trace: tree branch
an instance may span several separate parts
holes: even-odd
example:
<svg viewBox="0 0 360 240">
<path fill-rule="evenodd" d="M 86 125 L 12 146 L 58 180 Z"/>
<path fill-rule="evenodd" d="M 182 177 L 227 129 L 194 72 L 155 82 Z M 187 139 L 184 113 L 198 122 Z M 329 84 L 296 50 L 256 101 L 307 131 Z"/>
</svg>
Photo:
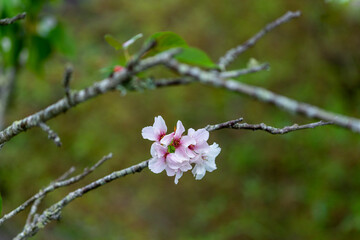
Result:
<svg viewBox="0 0 360 240">
<path fill-rule="evenodd" d="M 49 126 L 42 122 L 40 122 L 39 125 L 40 128 L 48 134 L 48 138 L 54 141 L 55 144 L 59 147 L 61 147 L 62 144 L 60 139 L 59 137 Z"/>
<path fill-rule="evenodd" d="M 85 186 L 74 191 L 70 193 L 64 198 L 45 210 L 36 218 L 34 222 L 26 226 L 25 229 L 14 238 L 15 240 L 26 239 L 36 234 L 40 229 L 44 228 L 47 224 L 53 220 L 58 220 L 63 208 L 75 199 L 80 197 L 87 193 L 112 181 L 130 174 L 133 174 L 141 171 L 148 166 L 148 160 L 119 171 L 116 171 Z"/>
<path fill-rule="evenodd" d="M 45 188 L 40 190 L 40 191 L 25 202 L 15 209 L 7 214 L 4 215 L 0 220 L 0 226 L 7 220 L 24 210 L 33 202 L 37 199 L 44 197 L 47 194 L 53 191 L 58 188 L 70 185 L 77 182 L 85 177 L 91 173 L 98 167 L 103 163 L 109 159 L 113 157 L 111 153 L 106 156 L 105 156 L 99 161 L 89 169 L 84 169 L 83 173 L 82 173 L 67 180 L 62 180 L 72 173 L 73 172 L 72 168 L 62 176 L 56 181 L 50 184 Z"/>
<path fill-rule="evenodd" d="M 267 125 L 263 123 L 257 124 L 239 123 L 244 119 L 242 118 L 238 118 L 240 119 L 233 120 L 219 124 L 213 125 L 208 125 L 205 129 L 209 131 L 217 130 L 225 128 L 235 129 L 256 130 L 262 130 L 272 134 L 285 134 L 294 131 L 306 129 L 312 129 L 321 126 L 333 124 L 331 122 L 327 122 L 321 121 L 313 123 L 302 125 L 295 124 L 291 126 L 287 126 L 282 128 L 278 128 L 270 126 Z"/>
<path fill-rule="evenodd" d="M 22 19 L 24 19 L 26 16 L 26 12 L 22 13 L 21 13 L 11 18 L 8 18 L 0 19 L 0 25 L 8 25 L 12 24 L 16 21 Z"/>
<path fill-rule="evenodd" d="M 13 122 L 9 127 L 0 132 L 0 144 L 5 143 L 15 136 L 22 132 L 39 125 L 40 121 L 44 123 L 49 120 L 65 112 L 71 108 L 77 105 L 97 96 L 116 89 L 117 86 L 127 81 L 136 74 L 154 66 L 159 65 L 166 61 L 171 59 L 175 55 L 179 53 L 182 49 L 171 49 L 154 56 L 144 59 L 134 66 L 132 71 L 125 69 L 123 71 L 114 73 L 113 78 L 107 78 L 101 81 L 95 83 L 91 86 L 82 90 L 74 92 L 71 97 L 72 104 L 70 105 L 66 96 L 55 103 L 40 111 L 21 120 Z"/>
<path fill-rule="evenodd" d="M 272 22 L 268 24 L 254 36 L 245 42 L 245 43 L 234 48 L 229 50 L 224 56 L 220 58 L 218 64 L 221 70 L 224 71 L 228 65 L 234 61 L 237 57 L 251 47 L 255 45 L 257 41 L 261 38 L 267 33 L 280 25 L 300 16 L 302 12 L 298 11 L 294 12 L 289 11 L 281 17 Z"/>
<path fill-rule="evenodd" d="M 340 114 L 336 114 L 322 109 L 312 105 L 296 101 L 287 97 L 277 94 L 263 88 L 253 86 L 234 80 L 224 80 L 220 78 L 218 73 L 206 71 L 199 68 L 180 63 L 173 59 L 163 64 L 181 75 L 189 76 L 194 78 L 202 84 L 223 88 L 227 90 L 247 95 L 257 100 L 272 104 L 290 113 L 296 113 L 310 118 L 322 120 L 326 122 L 331 122 L 336 125 L 349 129 L 360 134 L 360 120 L 355 118 L 345 116 Z"/>
</svg>

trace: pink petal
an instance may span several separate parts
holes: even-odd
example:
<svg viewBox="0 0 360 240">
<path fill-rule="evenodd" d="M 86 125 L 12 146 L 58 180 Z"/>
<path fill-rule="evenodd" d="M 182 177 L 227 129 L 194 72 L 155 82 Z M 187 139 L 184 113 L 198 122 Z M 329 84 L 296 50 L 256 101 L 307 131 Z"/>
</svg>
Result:
<svg viewBox="0 0 360 240">
<path fill-rule="evenodd" d="M 150 152 L 151 152 L 152 157 L 164 157 L 167 152 L 167 148 L 156 142 L 152 144 Z"/>
<path fill-rule="evenodd" d="M 178 184 L 179 179 L 180 179 L 183 174 L 183 172 L 182 171 L 178 171 L 177 173 L 176 171 L 175 181 L 174 179 L 175 184 Z"/>
<path fill-rule="evenodd" d="M 209 132 L 207 130 L 203 129 L 198 129 L 194 134 L 193 136 L 199 144 L 199 142 L 207 141 L 209 138 Z"/>
<path fill-rule="evenodd" d="M 166 124 L 164 120 L 161 116 L 157 116 L 159 117 L 155 117 L 155 121 L 153 126 L 154 128 L 154 130 L 157 136 L 166 134 L 167 130 L 167 128 Z"/>
<path fill-rule="evenodd" d="M 161 144 L 155 143 L 157 144 L 152 144 L 156 146 L 154 147 L 156 152 L 158 153 L 158 156 L 164 156 L 167 152 L 167 147 L 161 145 Z"/>
<path fill-rule="evenodd" d="M 163 171 L 165 169 L 166 165 L 164 159 L 158 158 L 153 158 L 149 161 L 149 165 L 148 166 L 151 171 L 155 173 L 159 173 Z"/>
<path fill-rule="evenodd" d="M 191 137 L 193 137 L 194 133 L 195 135 L 195 130 L 193 128 L 189 128 L 188 131 L 188 135 Z"/>
<path fill-rule="evenodd" d="M 185 131 L 185 129 L 181 121 L 179 120 L 178 120 L 176 129 L 174 137 L 177 139 L 181 138 L 182 135 Z"/>
<path fill-rule="evenodd" d="M 189 160 L 190 157 L 189 156 L 187 153 L 187 151 L 185 147 L 181 146 L 179 147 L 175 150 L 175 154 L 178 160 L 179 159 L 183 161 L 186 160 Z"/>
<path fill-rule="evenodd" d="M 167 175 L 168 176 L 174 176 L 175 174 L 175 170 L 172 169 L 168 167 L 165 168 Z"/>
<path fill-rule="evenodd" d="M 180 141 L 180 144 L 186 148 L 190 145 L 195 145 L 196 143 L 196 141 L 192 138 L 188 136 L 183 136 Z"/>
<path fill-rule="evenodd" d="M 186 149 L 186 153 L 190 158 L 194 158 L 196 155 L 194 151 L 188 148 Z"/>
<path fill-rule="evenodd" d="M 174 137 L 174 133 L 172 133 L 167 135 L 166 135 L 161 139 L 160 143 L 165 145 L 167 146 L 172 142 Z"/>
<path fill-rule="evenodd" d="M 142 135 L 144 139 L 147 139 L 153 141 L 157 141 L 157 138 L 154 132 L 154 128 L 150 126 L 146 127 L 145 126 L 142 130 Z"/>
<path fill-rule="evenodd" d="M 175 153 L 172 153 L 168 154 L 166 159 L 169 164 L 169 165 L 173 166 L 175 166 L 171 168 L 175 169 L 180 165 L 177 164 L 181 164 L 183 161 L 183 159 L 179 158 L 178 157 Z M 175 167 L 176 166 L 176 168 Z"/>
<path fill-rule="evenodd" d="M 185 172 L 193 168 L 192 167 L 190 164 L 190 162 L 186 161 L 188 162 L 185 162 L 181 165 L 180 170 L 183 172 Z"/>
<path fill-rule="evenodd" d="M 195 145 L 194 151 L 198 153 L 207 151 L 209 150 L 209 146 L 207 142 L 203 142 Z"/>
</svg>

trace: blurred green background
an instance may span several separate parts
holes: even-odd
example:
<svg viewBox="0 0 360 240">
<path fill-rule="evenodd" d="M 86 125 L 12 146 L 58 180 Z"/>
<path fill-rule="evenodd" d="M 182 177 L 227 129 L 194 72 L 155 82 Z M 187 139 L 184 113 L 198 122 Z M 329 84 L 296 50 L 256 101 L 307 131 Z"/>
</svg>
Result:
<svg viewBox="0 0 360 240">
<path fill-rule="evenodd" d="M 261 132 L 222 130 L 211 133 L 209 142 L 217 142 L 223 150 L 217 159 L 218 170 L 207 174 L 202 181 L 195 181 L 190 173 L 184 174 L 177 186 L 165 173 L 155 175 L 147 169 L 141 173 L 121 179 L 90 193 L 66 207 L 59 222 L 51 224 L 33 239 L 286 239 L 360 239 L 360 135 L 331 125 L 316 129 L 300 131 L 280 136 Z M 104 77 L 100 70 L 115 63 L 119 56 L 103 39 L 108 32 L 123 42 L 140 32 L 147 36 L 159 31 L 172 31 L 178 33 L 191 45 L 206 51 L 215 61 L 229 49 L 245 41 L 268 23 L 289 10 L 302 10 L 302 16 L 276 29 L 232 64 L 231 69 L 244 68 L 251 57 L 271 63 L 271 70 L 243 77 L 240 81 L 267 88 L 281 94 L 339 113 L 360 117 L 360 2 L 356 0 L 343 4 L 328 1 L 244 0 L 197 0 L 137 0 L 131 1 L 117 0 L 67 0 L 48 3 L 44 1 L 24 1 L 32 4 L 17 5 L 16 11 L 33 11 L 34 15 L 16 24 L 11 31 L 25 30 L 13 39 L 23 39 L 25 47 L 39 49 L 47 38 L 48 50 L 45 55 L 28 54 L 28 61 L 33 61 L 34 56 L 43 56 L 43 62 L 33 66 L 29 64 L 19 69 L 16 85 L 6 119 L 7 124 L 42 109 L 63 96 L 62 77 L 66 63 L 73 63 L 75 70 L 71 88 L 79 90 Z M 149 158 L 150 142 L 141 138 L 141 128 L 152 124 L 154 116 L 162 115 L 171 129 L 179 118 L 186 127 L 200 128 L 207 125 L 242 117 L 249 123 L 264 123 L 278 127 L 299 123 L 307 123 L 311 120 L 285 113 L 275 107 L 257 102 L 248 97 L 200 85 L 193 85 L 135 92 L 123 96 L 118 92 L 109 93 L 80 105 L 47 123 L 61 136 L 63 146 L 59 148 L 39 129 L 33 129 L 14 138 L 0 152 L 0 191 L 3 197 L 3 213 L 10 211 L 72 166 L 81 171 L 112 151 L 115 156 L 85 180 L 73 186 L 58 190 L 46 197 L 40 208 L 46 207 L 58 200 L 68 192 L 112 171 L 124 168 Z M 37 43 L 26 39 L 35 38 L 39 32 L 37 24 L 49 17 L 55 19 L 62 32 L 54 37 L 41 35 L 44 41 Z M 26 216 L 27 211 L 10 220 L 0 228 L 2 239 L 7 239 L 22 229 Z M 160 70 L 155 73 L 160 77 L 165 73 Z M 132 53 L 140 45 L 131 46 Z"/>
</svg>

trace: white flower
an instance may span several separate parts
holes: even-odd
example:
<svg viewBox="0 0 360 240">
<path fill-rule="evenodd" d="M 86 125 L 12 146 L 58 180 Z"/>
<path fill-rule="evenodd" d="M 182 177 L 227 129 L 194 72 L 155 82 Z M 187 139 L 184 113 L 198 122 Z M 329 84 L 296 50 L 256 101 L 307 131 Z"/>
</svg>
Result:
<svg viewBox="0 0 360 240">
<path fill-rule="evenodd" d="M 198 180 L 202 179 L 205 175 L 206 171 L 210 172 L 214 171 L 217 167 L 216 166 L 215 159 L 219 154 L 221 150 L 217 143 L 214 143 L 207 148 L 206 148 L 200 153 L 192 160 L 192 163 L 196 163 L 192 171 L 193 175 L 194 175 L 196 180 Z"/>
</svg>

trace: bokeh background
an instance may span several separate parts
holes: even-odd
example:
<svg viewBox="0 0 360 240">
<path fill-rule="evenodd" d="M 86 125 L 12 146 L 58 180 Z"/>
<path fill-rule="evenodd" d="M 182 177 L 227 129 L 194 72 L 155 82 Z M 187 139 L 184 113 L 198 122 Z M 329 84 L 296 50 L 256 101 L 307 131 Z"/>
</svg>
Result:
<svg viewBox="0 0 360 240">
<path fill-rule="evenodd" d="M 6 5 L 17 2 L 14 12 L 29 11 L 28 17 L 6 33 L 22 30 L 13 39 L 23 40 L 24 48 L 35 49 L 35 54 L 28 54 L 27 66 L 19 67 L 15 89 L 6 118 L 7 124 L 42 109 L 63 96 L 62 80 L 65 64 L 72 63 L 75 68 L 72 89 L 83 88 L 105 77 L 100 69 L 116 64 L 120 55 L 104 41 L 104 35 L 110 33 L 118 39 L 124 41 L 139 33 L 149 36 L 157 31 L 172 31 L 178 33 L 191 45 L 206 51 L 215 61 L 229 49 L 245 41 L 268 23 L 289 10 L 302 10 L 302 16 L 276 29 L 232 64 L 231 69 L 244 68 L 251 57 L 271 64 L 271 70 L 243 77 L 240 81 L 263 87 L 300 101 L 308 102 L 334 112 L 360 117 L 360 2 L 355 0 L 343 4 L 329 1 L 237 0 L 158 0 L 111 0 L 26 1 L 4 0 L 2 15 L 7 18 Z M 222 130 L 211 133 L 210 142 L 217 142 L 223 150 L 217 159 L 217 170 L 196 182 L 190 173 L 184 174 L 177 186 L 166 174 L 153 174 L 149 170 L 118 180 L 75 201 L 65 208 L 60 222 L 52 223 L 33 239 L 275 239 L 360 239 L 360 138 L 358 134 L 332 126 L 325 126 L 317 129 L 300 131 L 281 136 L 243 130 Z M 61 137 L 64 146 L 57 148 L 40 129 L 33 129 L 14 138 L 0 152 L 0 189 L 3 199 L 3 213 L 13 209 L 72 166 L 81 171 L 112 151 L 114 157 L 85 180 L 73 186 L 58 190 L 44 199 L 41 209 L 46 207 L 63 197 L 68 192 L 112 171 L 124 168 L 149 158 L 150 142 L 141 138 L 141 128 L 152 124 L 154 116 L 162 115 L 171 129 L 179 118 L 186 127 L 200 128 L 207 125 L 242 117 L 249 123 L 264 123 L 278 127 L 299 123 L 308 123 L 312 120 L 288 114 L 272 106 L 257 102 L 248 97 L 200 85 L 193 85 L 127 93 L 125 97 L 118 92 L 108 93 L 78 106 L 48 123 Z M 8 239 L 21 230 L 26 218 L 26 211 L 10 220 L 0 228 L 1 239 Z M 47 37 L 46 28 L 54 27 L 54 22 L 60 26 L 58 35 Z M 156 73 L 159 77 L 168 74 L 159 69 Z M 130 51 L 135 52 L 140 45 L 135 44 Z M 42 22 L 43 32 L 36 26 Z"/>
</svg>

